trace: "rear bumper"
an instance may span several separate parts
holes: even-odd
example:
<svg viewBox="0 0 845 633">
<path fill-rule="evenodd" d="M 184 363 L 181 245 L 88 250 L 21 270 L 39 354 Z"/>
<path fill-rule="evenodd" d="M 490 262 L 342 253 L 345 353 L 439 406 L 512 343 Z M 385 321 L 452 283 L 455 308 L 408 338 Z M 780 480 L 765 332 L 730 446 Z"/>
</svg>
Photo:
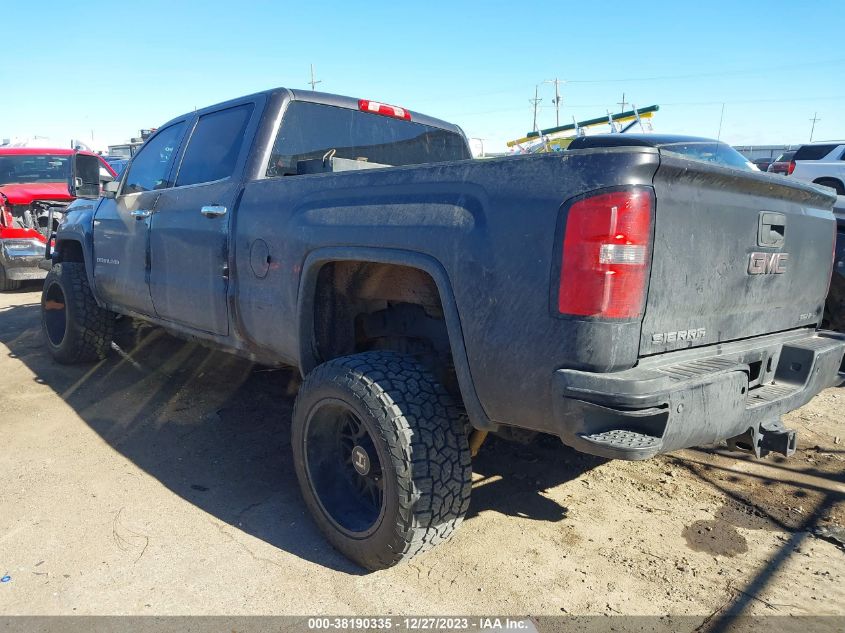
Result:
<svg viewBox="0 0 845 633">
<path fill-rule="evenodd" d="M 45 279 L 47 272 L 38 265 L 45 260 L 45 244 L 33 244 L 31 248 L 7 248 L 4 240 L 0 240 L 0 263 L 3 267 L 7 278 L 14 281 L 36 280 Z M 16 243 L 22 240 L 11 240 Z"/>
<path fill-rule="evenodd" d="M 803 405 L 823 389 L 845 382 L 845 334 L 802 330 L 764 336 L 711 348 L 695 349 L 669 353 L 645 359 L 635 368 L 620 372 L 601 374 L 563 369 L 554 373 L 555 414 L 563 442 L 585 452 L 611 458 L 640 459 L 682 448 L 710 444 L 742 435 Z"/>
</svg>

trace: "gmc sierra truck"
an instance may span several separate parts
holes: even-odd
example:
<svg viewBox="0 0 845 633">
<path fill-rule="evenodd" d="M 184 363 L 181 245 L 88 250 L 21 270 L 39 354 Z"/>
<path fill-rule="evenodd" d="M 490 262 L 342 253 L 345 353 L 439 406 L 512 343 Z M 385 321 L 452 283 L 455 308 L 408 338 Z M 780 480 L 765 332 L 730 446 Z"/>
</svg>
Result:
<svg viewBox="0 0 845 633">
<path fill-rule="evenodd" d="M 116 314 L 138 318 L 264 364 L 297 366 L 304 377 L 292 419 L 292 455 L 305 502 L 325 536 L 343 553 L 369 570 L 390 566 L 448 539 L 468 511 L 472 454 L 489 431 L 513 437 L 532 432 L 553 434 L 575 449 L 610 458 L 642 459 L 677 449 L 720 442 L 760 455 L 795 451 L 795 433 L 782 425 L 781 416 L 842 379 L 845 336 L 818 330 L 830 278 L 835 235 L 832 192 L 809 184 L 686 157 L 668 148 L 638 144 L 473 161 L 463 132 L 454 125 L 396 106 L 314 92 L 276 89 L 185 114 L 160 127 L 133 158 L 127 169 L 98 196 L 91 160 L 78 156 L 70 186 L 79 197 L 58 229 L 41 305 L 46 346 L 63 364 L 102 359 L 109 350 Z"/>
</svg>

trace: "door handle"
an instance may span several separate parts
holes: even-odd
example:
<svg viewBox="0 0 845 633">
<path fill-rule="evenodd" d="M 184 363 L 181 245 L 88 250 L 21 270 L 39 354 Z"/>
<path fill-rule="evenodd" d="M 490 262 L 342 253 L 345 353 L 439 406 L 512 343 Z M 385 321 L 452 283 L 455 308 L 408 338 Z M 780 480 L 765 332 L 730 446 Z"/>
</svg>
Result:
<svg viewBox="0 0 845 633">
<path fill-rule="evenodd" d="M 227 207 L 220 205 L 205 205 L 207 206 L 202 206 L 200 210 L 203 215 L 208 218 L 214 218 L 224 216 L 227 212 Z"/>
<path fill-rule="evenodd" d="M 153 212 L 151 209 L 138 209 L 130 212 L 130 215 L 138 220 L 150 217 Z"/>
</svg>

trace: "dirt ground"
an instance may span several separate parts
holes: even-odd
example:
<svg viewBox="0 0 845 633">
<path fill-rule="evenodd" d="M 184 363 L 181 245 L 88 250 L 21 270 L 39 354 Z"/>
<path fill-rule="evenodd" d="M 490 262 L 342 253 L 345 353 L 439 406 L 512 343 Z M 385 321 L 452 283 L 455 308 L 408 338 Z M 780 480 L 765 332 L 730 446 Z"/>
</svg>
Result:
<svg viewBox="0 0 845 633">
<path fill-rule="evenodd" d="M 829 389 L 784 420 L 799 431 L 799 452 L 791 459 L 756 460 L 717 449 L 690 450 L 640 463 L 602 460 L 576 453 L 549 437 L 527 446 L 489 439 L 476 460 L 472 507 L 454 540 L 407 564 L 379 573 L 363 573 L 334 551 L 320 536 L 301 502 L 290 456 L 288 432 L 297 376 L 288 371 L 271 371 L 150 329 L 137 345 L 130 331 L 119 338 L 120 349 L 100 364 L 68 368 L 52 363 L 41 343 L 37 285 L 0 296 L 0 577 L 0 615 L 21 614 L 626 614 L 694 616 L 693 623 L 724 614 L 845 614 L 845 550 L 834 540 L 813 533 L 845 525 L 845 388 Z"/>
</svg>

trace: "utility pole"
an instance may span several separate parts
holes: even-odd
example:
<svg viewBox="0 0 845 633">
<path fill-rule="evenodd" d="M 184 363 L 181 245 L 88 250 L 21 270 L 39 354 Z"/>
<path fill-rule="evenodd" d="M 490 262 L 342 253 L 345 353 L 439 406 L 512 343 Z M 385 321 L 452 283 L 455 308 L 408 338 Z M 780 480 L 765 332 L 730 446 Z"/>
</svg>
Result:
<svg viewBox="0 0 845 633">
<path fill-rule="evenodd" d="M 311 86 L 313 92 L 315 89 L 316 84 L 321 83 L 322 83 L 321 80 L 316 80 L 315 77 L 314 67 L 312 63 L 310 66 L 311 76 L 311 80 L 308 82 Z"/>
<path fill-rule="evenodd" d="M 533 106 L 533 124 L 532 131 L 538 131 L 537 122 L 537 115 L 538 105 L 541 100 L 538 96 L 538 85 L 535 85 L 535 95 L 534 99 L 529 99 L 529 101 Z"/>
<path fill-rule="evenodd" d="M 621 108 L 620 113 L 625 111 L 625 107 L 627 104 L 627 102 L 625 98 L 625 94 L 623 91 L 622 97 L 622 101 L 617 103 L 621 106 Z"/>
<path fill-rule="evenodd" d="M 544 81 L 544 83 L 550 83 L 555 85 L 555 97 L 554 101 L 556 110 L 556 127 L 560 127 L 559 117 L 559 113 L 561 98 L 560 99 L 559 89 L 559 85 L 566 82 L 555 77 L 555 79 L 549 80 Z"/>
<path fill-rule="evenodd" d="M 809 141 L 812 142 L 813 138 L 814 130 L 816 122 L 820 121 L 821 119 L 817 117 L 817 112 L 814 112 L 814 118 L 810 119 L 812 123 Z"/>
</svg>

